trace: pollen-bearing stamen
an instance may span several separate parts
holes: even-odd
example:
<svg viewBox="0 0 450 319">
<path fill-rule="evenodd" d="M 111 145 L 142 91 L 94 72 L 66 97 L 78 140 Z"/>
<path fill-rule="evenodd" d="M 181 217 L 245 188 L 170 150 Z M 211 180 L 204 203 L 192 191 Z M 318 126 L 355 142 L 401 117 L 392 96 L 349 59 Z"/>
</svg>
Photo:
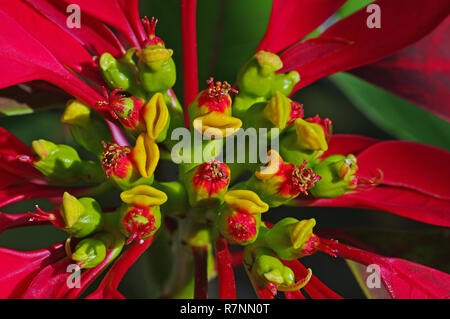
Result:
<svg viewBox="0 0 450 319">
<path fill-rule="evenodd" d="M 108 177 L 113 173 L 123 178 L 126 174 L 126 165 L 129 161 L 128 156 L 131 151 L 128 147 L 120 146 L 114 143 L 106 143 L 102 141 L 102 145 L 104 146 L 105 150 L 102 154 L 102 158 L 101 163 L 107 177 Z"/>
<path fill-rule="evenodd" d="M 236 94 L 238 94 L 238 90 L 232 88 L 230 84 L 226 81 L 223 82 L 219 81 L 214 82 L 214 78 L 212 76 L 210 79 L 206 81 L 209 86 L 207 90 L 208 94 L 211 98 L 216 97 L 222 97 L 227 95 L 230 91 Z"/>
<path fill-rule="evenodd" d="M 118 113 L 123 115 L 124 111 L 124 103 L 121 99 L 125 97 L 125 94 L 119 93 L 122 89 L 121 87 L 114 89 L 109 95 L 106 88 L 102 86 L 102 93 L 105 99 L 96 103 L 97 110 L 104 110 L 108 112 L 114 119 L 119 119 Z"/>
<path fill-rule="evenodd" d="M 308 190 L 312 189 L 317 181 L 318 181 L 322 178 L 315 173 L 311 168 L 305 168 L 308 163 L 304 160 L 301 166 L 297 167 L 293 164 L 283 164 L 279 172 L 281 174 L 287 179 L 280 185 L 280 189 L 281 193 L 285 193 L 293 195 L 297 195 L 301 193 L 308 195 Z"/>
</svg>

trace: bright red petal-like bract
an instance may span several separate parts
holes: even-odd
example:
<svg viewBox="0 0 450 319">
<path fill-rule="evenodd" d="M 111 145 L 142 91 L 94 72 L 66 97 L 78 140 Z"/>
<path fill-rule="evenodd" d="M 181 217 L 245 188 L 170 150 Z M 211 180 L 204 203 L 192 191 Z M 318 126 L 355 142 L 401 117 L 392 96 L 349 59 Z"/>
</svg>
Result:
<svg viewBox="0 0 450 319">
<path fill-rule="evenodd" d="M 295 69 L 299 72 L 302 79 L 296 86 L 293 92 L 315 81 L 320 78 L 325 77 L 334 73 L 347 70 L 378 61 L 419 40 L 434 29 L 448 15 L 450 8 L 450 2 L 443 0 L 430 1 L 414 0 L 378 0 L 373 3 L 379 5 L 381 13 L 381 28 L 367 28 L 367 20 L 370 14 L 365 8 L 334 24 L 322 33 L 318 38 L 339 38 L 352 44 L 308 63 L 303 63 L 302 59 L 298 60 L 298 68 L 291 64 L 288 68 L 284 67 L 280 72 L 284 72 Z M 305 44 L 301 41 L 281 54 L 282 60 L 287 59 Z"/>
<path fill-rule="evenodd" d="M 398 95 L 450 121 L 450 107 L 448 101 L 450 101 L 450 59 L 448 53 L 450 49 L 450 45 L 448 39 L 450 32 L 450 17 L 448 17 L 431 33 L 418 42 L 376 63 L 352 70 L 352 73 Z"/>
<path fill-rule="evenodd" d="M 450 298 L 450 275 L 428 267 L 409 261 L 402 259 L 385 257 L 346 245 L 334 242 L 331 247 L 337 254 L 340 257 L 352 260 L 367 265 L 374 264 L 379 266 L 381 279 L 385 287 L 392 298 L 401 299 L 421 299 Z"/>
<path fill-rule="evenodd" d="M 0 298 L 20 298 L 38 272 L 43 268 L 60 260 L 65 255 L 64 244 L 60 243 L 47 248 L 29 252 L 22 252 L 0 247 Z"/>
<path fill-rule="evenodd" d="M 274 0 L 268 27 L 264 36 L 257 50 L 265 50 L 275 53 L 279 52 L 300 40 L 318 27 L 347 1 L 343 0 L 318 0 L 314 1 L 306 0 Z"/>
<path fill-rule="evenodd" d="M 329 155 L 337 153 L 344 154 L 352 153 L 357 156 L 358 169 L 357 176 L 361 178 L 369 178 L 376 174 L 376 170 L 380 169 L 384 175 L 381 185 L 368 189 L 349 193 L 336 198 L 308 200 L 298 199 L 296 203 L 300 205 L 317 206 L 356 207 L 389 211 L 404 217 L 431 224 L 450 227 L 449 199 L 448 170 L 444 168 L 450 161 L 450 152 L 431 146 L 412 142 L 398 141 L 379 141 L 355 136 L 335 135 L 330 142 L 330 151 L 324 155 Z"/>
</svg>

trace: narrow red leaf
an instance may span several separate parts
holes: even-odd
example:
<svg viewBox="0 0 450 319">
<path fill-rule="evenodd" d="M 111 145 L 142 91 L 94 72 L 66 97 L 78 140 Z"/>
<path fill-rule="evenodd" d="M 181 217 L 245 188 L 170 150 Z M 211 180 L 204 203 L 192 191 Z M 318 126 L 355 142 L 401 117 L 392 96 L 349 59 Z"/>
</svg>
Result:
<svg viewBox="0 0 450 319">
<path fill-rule="evenodd" d="M 196 26 L 196 16 L 197 0 L 181 0 L 181 13 L 182 35 L 183 57 L 183 74 L 184 92 L 185 126 L 189 128 L 189 123 L 188 106 L 196 97 L 198 93 L 198 70 L 197 49 Z"/>
<path fill-rule="evenodd" d="M 439 148 L 419 143 L 402 141 L 385 141 L 372 146 L 362 152 L 357 156 L 358 166 L 358 176 L 370 177 L 375 169 L 381 169 L 384 176 L 382 182 L 383 185 L 397 186 L 411 189 L 424 194 L 448 201 L 450 200 L 450 169 L 448 166 L 450 162 L 450 152 Z"/>
<path fill-rule="evenodd" d="M 365 8 L 334 24 L 321 34 L 319 38 L 338 38 L 353 43 L 331 54 L 319 58 L 309 63 L 303 63 L 302 59 L 297 60 L 299 67 L 290 66 L 299 72 L 302 79 L 293 90 L 295 91 L 321 78 L 334 73 L 347 70 L 378 61 L 417 41 L 433 30 L 448 15 L 450 8 L 450 2 L 443 0 L 430 1 L 414 0 L 380 0 L 373 2 L 381 7 L 381 28 L 367 28 L 367 20 L 370 14 Z M 288 57 L 287 52 L 283 58 Z M 405 25 L 410 26 L 405 29 Z"/>
<path fill-rule="evenodd" d="M 65 256 L 64 243 L 59 243 L 44 249 L 28 252 L 22 252 L 4 248 L 0 248 L 0 298 L 19 298 L 27 288 L 37 273 L 46 266 L 57 261 Z"/>
<path fill-rule="evenodd" d="M 0 169 L 0 189 L 1 189 L 14 184 L 22 179 L 22 177 L 20 177 L 14 174 L 12 174 L 5 170 L 1 168 Z"/>
<path fill-rule="evenodd" d="M 134 263 L 145 251 L 149 247 L 153 241 L 154 237 L 150 237 L 142 243 L 135 241 L 119 258 L 113 265 L 100 284 L 96 291 L 89 295 L 86 299 L 112 299 L 125 298 L 116 290 L 119 284 L 125 274 L 128 270 Z"/>
<path fill-rule="evenodd" d="M 389 293 L 393 298 L 406 299 L 424 299 L 429 298 L 433 299 L 440 298 L 445 299 L 450 297 L 450 275 L 422 265 L 402 259 L 385 257 L 346 245 L 338 243 L 333 243 L 333 248 L 340 257 L 349 259 L 367 265 L 374 264 L 380 266 L 380 272 L 381 280 Z"/>
<path fill-rule="evenodd" d="M 257 50 L 265 50 L 275 53 L 279 52 L 300 40 L 318 27 L 340 7 L 347 1 L 343 0 L 318 0 L 314 1 L 304 0 L 274 0 L 268 27 L 264 36 Z"/>
<path fill-rule="evenodd" d="M 235 278 L 233 269 L 232 264 L 232 256 L 229 250 L 227 242 L 224 238 L 220 237 L 215 243 L 215 248 L 218 267 L 219 289 L 219 299 L 236 299 L 236 293 Z"/>
<path fill-rule="evenodd" d="M 128 21 L 133 29 L 139 40 L 142 46 L 147 39 L 147 35 L 141 22 L 139 14 L 139 0 L 119 0 L 120 5 L 128 20 Z"/>
<path fill-rule="evenodd" d="M 450 107 L 448 102 L 450 98 L 450 58 L 447 53 L 450 49 L 450 45 L 448 39 L 448 34 L 450 34 L 450 18 L 448 17 L 431 33 L 418 42 L 376 63 L 352 70 L 352 73 L 362 78 L 396 94 L 450 121 Z"/>
</svg>

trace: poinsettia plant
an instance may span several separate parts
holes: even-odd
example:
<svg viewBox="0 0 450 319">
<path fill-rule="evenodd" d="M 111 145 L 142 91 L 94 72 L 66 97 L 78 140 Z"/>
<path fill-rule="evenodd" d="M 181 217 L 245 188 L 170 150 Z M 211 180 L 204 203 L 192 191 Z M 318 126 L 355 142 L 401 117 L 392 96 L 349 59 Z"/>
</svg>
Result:
<svg viewBox="0 0 450 319">
<path fill-rule="evenodd" d="M 140 274 L 156 273 L 159 298 L 208 298 L 208 283 L 218 277 L 218 297 L 235 299 L 242 284 L 235 279 L 235 268 L 242 267 L 258 298 L 340 298 L 347 297 L 318 279 L 313 269 L 303 266 L 312 254 L 327 254 L 331 263 L 344 258 L 368 297 L 413 298 L 450 298 L 450 275 L 443 269 L 430 268 L 431 261 L 419 255 L 426 251 L 443 260 L 448 256 L 448 238 L 440 235 L 450 224 L 450 175 L 448 87 L 449 72 L 445 36 L 449 28 L 450 3 L 444 0 L 420 1 L 271 0 L 270 14 L 263 38 L 248 53 L 233 41 L 225 45 L 238 47 L 232 62 L 220 58 L 217 43 L 210 51 L 197 44 L 197 14 L 205 5 L 211 22 L 210 1 L 178 0 L 180 18 L 173 9 L 162 12 L 162 25 L 181 35 L 181 46 L 161 36 L 156 13 L 140 16 L 138 0 L 15 0 L 0 4 L 1 43 L 0 60 L 1 113 L 5 116 L 0 127 L 0 208 L 0 239 L 13 229 L 46 225 L 64 234 L 61 241 L 37 250 L 0 247 L 0 298 L 124 298 L 118 284 L 142 254 L 154 256 Z M 315 115 L 314 105 L 301 101 L 301 89 L 327 76 L 372 120 L 391 134 L 410 141 L 377 139 L 359 135 L 333 134 L 333 116 L 341 113 L 338 109 L 328 117 Z M 433 233 L 407 234 L 378 230 L 322 227 L 311 206 L 356 208 L 384 211 L 433 226 Z M 11 126 L 10 117 L 49 109 L 42 118 L 59 116 L 65 131 L 66 144 L 52 130 L 53 121 L 37 125 L 50 139 L 33 130 L 29 145 L 17 137 L 24 128 Z M 267 0 L 229 5 L 217 0 L 217 17 L 243 15 L 251 21 Z M 230 79 L 198 78 L 204 67 L 197 63 L 202 54 L 235 74 Z M 218 21 L 211 37 L 217 42 L 223 22 Z M 21 201 L 36 205 L 27 212 L 19 210 Z M 21 235 L 31 247 L 35 238 L 25 231 Z M 276 218 L 286 211 L 293 217 Z M 433 238 L 432 246 L 424 239 Z"/>
</svg>

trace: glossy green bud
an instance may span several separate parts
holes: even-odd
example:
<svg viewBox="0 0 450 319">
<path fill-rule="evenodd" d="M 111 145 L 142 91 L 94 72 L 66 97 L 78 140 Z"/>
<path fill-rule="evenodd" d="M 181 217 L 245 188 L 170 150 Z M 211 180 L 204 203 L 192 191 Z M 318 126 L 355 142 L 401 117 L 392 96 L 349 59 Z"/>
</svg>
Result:
<svg viewBox="0 0 450 319">
<path fill-rule="evenodd" d="M 100 264 L 105 258 L 107 249 L 105 244 L 103 241 L 93 238 L 84 239 L 77 244 L 74 251 L 71 256 L 71 259 L 78 263 L 81 263 L 81 267 L 86 269 L 93 268 Z"/>
<path fill-rule="evenodd" d="M 172 58 L 173 50 L 167 49 L 161 45 L 149 45 L 137 53 L 138 59 L 138 75 L 143 88 L 150 93 L 161 92 L 171 88 L 176 83 L 176 69 L 175 64 Z"/>
<path fill-rule="evenodd" d="M 104 179 L 104 175 L 100 166 L 93 162 L 85 162 L 80 159 L 76 150 L 69 146 L 61 144 L 57 145 L 49 141 L 41 140 L 32 141 L 32 147 L 39 159 L 38 161 L 34 162 L 34 165 L 40 172 L 53 181 L 65 183 L 75 183 L 81 180 L 89 182 L 98 183 L 102 182 Z"/>
<path fill-rule="evenodd" d="M 103 53 L 99 61 L 99 66 L 102 72 L 103 77 L 111 89 L 121 88 L 123 91 L 127 91 L 131 93 L 134 97 L 139 98 L 145 98 L 145 94 L 141 88 L 138 85 L 135 79 L 135 74 L 132 65 L 126 62 L 119 60 L 115 59 L 111 54 L 107 53 Z M 129 61 L 130 60 L 128 55 L 127 57 Z"/>
<path fill-rule="evenodd" d="M 269 230 L 265 233 L 264 238 L 265 241 L 272 250 L 283 260 L 292 260 L 297 259 L 314 251 L 314 244 L 313 228 L 316 223 L 315 219 L 303 220 L 300 221 L 294 218 L 287 217 L 278 222 Z"/>
<path fill-rule="evenodd" d="M 85 237 L 99 230 L 103 225 L 103 217 L 101 207 L 94 198 L 85 197 L 78 199 L 65 191 L 63 198 L 61 209 L 61 215 L 64 221 L 64 230 L 74 237 L 79 238 Z"/>
<path fill-rule="evenodd" d="M 355 156 L 351 154 L 346 156 L 342 155 L 332 155 L 325 158 L 324 160 L 314 167 L 314 170 L 323 178 L 316 183 L 315 187 L 311 190 L 311 194 L 315 197 L 320 198 L 331 198 L 340 196 L 353 189 L 356 187 L 355 178 L 355 174 L 358 168 L 357 165 L 357 161 Z"/>
<path fill-rule="evenodd" d="M 91 108 L 82 102 L 77 100 L 71 100 L 66 104 L 66 108 L 61 118 L 61 122 L 69 125 L 73 137 L 77 143 L 87 150 L 99 156 L 100 156 L 103 151 L 102 141 L 106 142 L 111 141 L 111 134 L 108 126 L 104 118 L 101 116 Z"/>
</svg>

